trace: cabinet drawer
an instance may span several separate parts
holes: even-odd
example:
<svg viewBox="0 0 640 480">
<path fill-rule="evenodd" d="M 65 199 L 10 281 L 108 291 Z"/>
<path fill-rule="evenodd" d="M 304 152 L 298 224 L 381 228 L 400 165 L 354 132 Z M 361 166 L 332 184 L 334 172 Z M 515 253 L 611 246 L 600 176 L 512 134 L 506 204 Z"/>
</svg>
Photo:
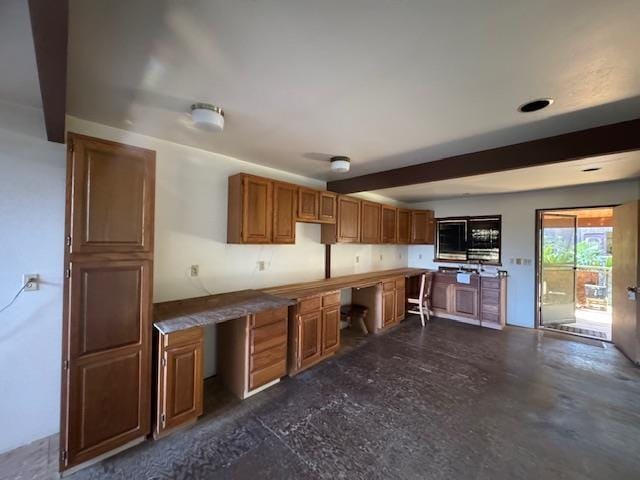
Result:
<svg viewBox="0 0 640 480">
<path fill-rule="evenodd" d="M 395 289 L 395 281 L 387 281 L 383 283 L 383 290 L 386 291 L 391 291 Z"/>
<path fill-rule="evenodd" d="M 481 319 L 483 322 L 496 323 L 500 323 L 500 316 L 498 313 L 482 312 Z"/>
<path fill-rule="evenodd" d="M 286 342 L 284 341 L 280 344 L 258 353 L 255 353 L 250 356 L 250 372 L 256 372 L 257 370 L 261 370 L 279 362 L 286 360 L 287 349 Z"/>
<path fill-rule="evenodd" d="M 286 320 L 288 316 L 288 307 L 282 307 L 282 308 L 260 312 L 252 316 L 251 322 L 251 326 L 254 328 L 261 327 L 273 323 Z"/>
<path fill-rule="evenodd" d="M 304 315 L 304 314 L 320 310 L 321 306 L 322 299 L 319 295 L 318 297 L 314 297 L 305 299 L 299 302 L 299 314 Z"/>
<path fill-rule="evenodd" d="M 183 344 L 190 344 L 200 342 L 203 338 L 203 332 L 201 327 L 195 327 L 184 330 L 162 335 L 163 339 L 163 345 L 165 348 Z"/>
<path fill-rule="evenodd" d="M 404 289 L 405 287 L 405 279 L 406 278 L 402 277 L 395 280 L 395 288 L 398 289 Z"/>
<path fill-rule="evenodd" d="M 500 279 L 496 278 L 492 278 L 484 277 L 482 279 L 482 288 L 485 289 L 500 289 Z"/>
<path fill-rule="evenodd" d="M 482 306 L 482 312 L 483 314 L 487 313 L 494 314 L 499 314 L 500 310 L 499 305 L 495 304 L 496 305 L 486 304 Z"/>
<path fill-rule="evenodd" d="M 249 390 L 253 390 L 272 381 L 280 378 L 286 374 L 286 360 L 282 360 L 272 365 L 249 374 Z"/>
<path fill-rule="evenodd" d="M 251 348 L 250 351 L 252 354 L 260 352 L 278 345 L 282 342 L 286 341 L 287 335 L 286 326 L 286 322 L 280 322 L 253 329 L 251 332 L 250 344 Z"/>
<path fill-rule="evenodd" d="M 498 305 L 500 301 L 500 290 L 493 290 L 481 289 L 481 301 L 482 305 Z"/>
<path fill-rule="evenodd" d="M 339 291 L 335 292 L 334 292 L 327 294 L 325 294 L 322 298 L 322 303 L 323 307 L 335 305 L 340 305 L 341 295 Z"/>
</svg>

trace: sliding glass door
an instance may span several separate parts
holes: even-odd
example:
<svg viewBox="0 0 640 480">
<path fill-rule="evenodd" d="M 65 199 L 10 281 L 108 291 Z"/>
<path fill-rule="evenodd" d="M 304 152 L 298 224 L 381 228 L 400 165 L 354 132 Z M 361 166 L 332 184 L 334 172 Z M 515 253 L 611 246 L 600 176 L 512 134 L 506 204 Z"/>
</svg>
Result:
<svg viewBox="0 0 640 480">
<path fill-rule="evenodd" d="M 576 246 L 577 216 L 551 213 L 543 213 L 541 220 L 541 245 L 540 266 L 541 286 L 540 321 L 541 325 L 551 327 L 557 325 L 575 322 L 576 287 Z"/>
</svg>

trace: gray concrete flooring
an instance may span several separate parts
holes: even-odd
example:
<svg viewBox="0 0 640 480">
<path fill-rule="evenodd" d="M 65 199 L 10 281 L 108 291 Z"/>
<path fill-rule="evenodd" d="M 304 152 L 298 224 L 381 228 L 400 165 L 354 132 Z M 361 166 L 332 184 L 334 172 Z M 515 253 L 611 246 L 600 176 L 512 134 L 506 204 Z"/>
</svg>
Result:
<svg viewBox="0 0 640 480">
<path fill-rule="evenodd" d="M 437 319 L 422 330 L 414 317 L 386 334 L 364 340 L 348 336 L 346 352 L 241 403 L 228 401 L 230 396 L 210 384 L 207 395 L 207 414 L 193 427 L 156 442 L 148 442 L 69 477 L 73 480 L 98 479 L 429 479 L 581 479 L 640 479 L 640 371 L 610 344 L 552 333 L 512 327 L 500 332 Z"/>
</svg>

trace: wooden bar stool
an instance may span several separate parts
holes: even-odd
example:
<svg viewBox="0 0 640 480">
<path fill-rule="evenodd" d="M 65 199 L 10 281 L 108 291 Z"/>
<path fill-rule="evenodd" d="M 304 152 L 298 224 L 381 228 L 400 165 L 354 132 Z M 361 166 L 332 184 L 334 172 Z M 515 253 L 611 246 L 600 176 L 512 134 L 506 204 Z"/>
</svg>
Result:
<svg viewBox="0 0 640 480">
<path fill-rule="evenodd" d="M 340 310 L 341 314 L 341 320 L 347 322 L 350 328 L 354 320 L 357 322 L 364 335 L 368 335 L 368 330 L 366 326 L 365 320 L 368 314 L 368 308 L 361 305 L 353 304 L 351 305 L 343 305 Z"/>
</svg>

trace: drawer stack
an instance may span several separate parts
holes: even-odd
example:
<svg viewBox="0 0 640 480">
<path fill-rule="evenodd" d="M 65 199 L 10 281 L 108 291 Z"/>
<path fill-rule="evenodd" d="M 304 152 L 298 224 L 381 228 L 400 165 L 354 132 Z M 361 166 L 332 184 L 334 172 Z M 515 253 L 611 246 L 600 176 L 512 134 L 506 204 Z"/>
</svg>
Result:
<svg viewBox="0 0 640 480">
<path fill-rule="evenodd" d="M 251 316 L 250 322 L 249 349 L 248 353 L 249 359 L 249 390 L 253 390 L 281 377 L 286 374 L 287 347 L 287 332 L 288 308 L 284 307 L 279 309 L 261 312 Z"/>
</svg>

